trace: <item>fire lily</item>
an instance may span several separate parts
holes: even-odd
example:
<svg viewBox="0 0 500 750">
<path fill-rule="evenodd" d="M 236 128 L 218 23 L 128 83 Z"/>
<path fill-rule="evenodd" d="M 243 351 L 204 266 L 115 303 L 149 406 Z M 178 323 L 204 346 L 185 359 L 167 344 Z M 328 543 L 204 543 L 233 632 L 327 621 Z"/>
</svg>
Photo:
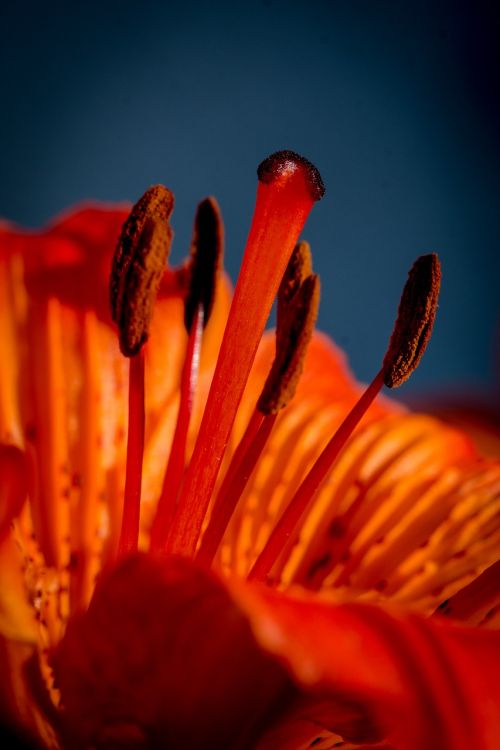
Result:
<svg viewBox="0 0 500 750">
<path fill-rule="evenodd" d="M 36 235 L 4 225 L 0 235 L 0 346 L 3 368 L 0 384 L 0 661 L 0 718 L 48 748 L 247 748 L 287 750 L 342 748 L 493 750 L 500 742 L 499 623 L 500 463 L 482 456 L 467 435 L 423 414 L 413 414 L 378 394 L 383 386 L 398 387 L 417 367 L 433 327 L 441 272 L 436 255 L 422 256 L 409 273 L 390 344 L 379 371 L 365 391 L 354 381 L 339 350 L 326 338 L 313 332 L 320 290 L 308 245 L 297 241 L 310 210 L 325 192 L 317 169 L 293 152 L 278 152 L 261 163 L 255 213 L 233 299 L 221 266 L 223 231 L 218 205 L 212 197 L 199 204 L 189 260 L 179 269 L 167 268 L 174 197 L 164 186 L 152 187 L 131 210 L 86 207 Z M 276 334 L 262 334 L 276 294 L 278 298 Z"/>
</svg>

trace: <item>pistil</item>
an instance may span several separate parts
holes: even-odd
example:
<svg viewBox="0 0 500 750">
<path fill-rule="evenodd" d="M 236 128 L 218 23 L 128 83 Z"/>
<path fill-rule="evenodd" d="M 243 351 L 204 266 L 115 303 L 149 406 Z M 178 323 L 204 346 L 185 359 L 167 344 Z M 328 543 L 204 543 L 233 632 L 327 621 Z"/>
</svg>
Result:
<svg viewBox="0 0 500 750">
<path fill-rule="evenodd" d="M 258 169 L 259 182 L 256 206 L 241 269 L 204 415 L 190 464 L 188 468 L 168 543 L 168 550 L 188 555 L 195 552 L 201 530 L 237 411 L 255 354 L 276 293 L 293 249 L 314 202 L 322 197 L 324 190 L 319 172 L 308 161 L 291 152 L 278 152 L 264 161 Z"/>
<path fill-rule="evenodd" d="M 439 261 L 435 254 L 420 257 L 411 269 L 403 292 L 393 333 L 381 369 L 337 430 L 301 484 L 272 531 L 266 544 L 254 564 L 249 576 L 251 580 L 265 580 L 296 530 L 315 497 L 318 490 L 328 474 L 346 443 L 383 386 L 396 387 L 409 378 L 418 365 L 425 350 L 431 334 L 436 312 L 441 277 Z"/>
</svg>

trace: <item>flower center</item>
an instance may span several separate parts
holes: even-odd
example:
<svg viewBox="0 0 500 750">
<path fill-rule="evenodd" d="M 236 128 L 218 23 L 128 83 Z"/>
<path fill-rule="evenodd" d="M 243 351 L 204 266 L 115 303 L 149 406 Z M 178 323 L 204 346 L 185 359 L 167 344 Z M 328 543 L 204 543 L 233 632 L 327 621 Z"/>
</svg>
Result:
<svg viewBox="0 0 500 750">
<path fill-rule="evenodd" d="M 218 207 L 213 199 L 205 199 L 198 208 L 188 273 L 189 279 L 184 315 L 188 339 L 180 384 L 180 400 L 174 436 L 151 534 L 151 551 L 196 556 L 208 566 L 212 563 L 243 491 L 264 450 L 279 413 L 293 397 L 303 366 L 305 353 L 314 328 L 319 300 L 319 279 L 313 274 L 310 250 L 306 243 L 296 243 L 313 203 L 324 194 L 319 173 L 308 161 L 291 152 L 280 152 L 266 159 L 258 168 L 259 182 L 255 211 L 234 296 L 199 432 L 190 462 L 186 467 L 186 445 L 198 375 L 199 355 L 203 330 L 209 317 L 221 262 L 223 229 Z M 167 189 L 152 188 L 136 205 L 124 227 L 115 258 L 111 280 L 111 295 L 114 317 L 119 326 L 122 352 L 130 358 L 129 424 L 126 485 L 119 556 L 138 549 L 142 457 L 144 445 L 144 362 L 141 347 L 147 338 L 149 321 L 172 234 L 168 222 L 173 201 Z M 300 485 L 271 532 L 249 575 L 253 579 L 265 580 L 302 521 L 328 472 L 383 385 L 393 388 L 405 381 L 417 366 L 427 344 L 434 321 L 440 282 L 440 266 L 436 255 L 419 257 L 411 270 L 401 300 L 396 324 L 380 371 L 347 416 Z M 263 330 L 277 293 L 276 356 L 251 417 L 215 498 L 211 499 L 236 415 Z M 157 248 L 162 239 L 168 244 L 163 253 Z M 159 197 L 163 196 L 163 209 L 158 211 Z"/>
</svg>

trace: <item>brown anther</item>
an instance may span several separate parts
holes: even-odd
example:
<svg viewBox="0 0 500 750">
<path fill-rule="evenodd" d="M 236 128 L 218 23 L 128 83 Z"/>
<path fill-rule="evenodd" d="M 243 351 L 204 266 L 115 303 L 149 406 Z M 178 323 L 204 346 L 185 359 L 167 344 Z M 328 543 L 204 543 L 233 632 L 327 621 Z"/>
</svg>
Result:
<svg viewBox="0 0 500 750">
<path fill-rule="evenodd" d="M 224 230 L 220 210 L 216 200 L 212 197 L 208 197 L 199 204 L 196 213 L 188 270 L 190 275 L 189 282 L 189 288 L 185 302 L 185 326 L 190 331 L 198 304 L 203 306 L 204 327 L 208 322 L 213 305 L 217 280 L 222 266 L 224 238 Z"/>
<path fill-rule="evenodd" d="M 173 234 L 169 221 L 174 205 L 174 198 L 172 193 L 162 185 L 150 187 L 135 205 L 123 226 L 113 259 L 110 280 L 110 297 L 112 317 L 119 329 L 120 347 L 123 354 L 128 357 L 136 355 L 147 340 L 154 305 L 163 273 L 165 269 Z"/>
<path fill-rule="evenodd" d="M 401 297 L 397 319 L 383 363 L 384 384 L 389 388 L 398 387 L 409 378 L 420 362 L 431 336 L 437 308 L 441 278 L 441 269 L 438 257 L 435 253 L 419 257 L 411 269 Z"/>
<path fill-rule="evenodd" d="M 302 241 L 296 245 L 288 263 L 288 265 L 279 288 L 277 298 L 277 329 L 281 329 L 282 321 L 287 318 L 289 304 L 291 300 L 295 295 L 306 277 L 312 274 L 312 257 L 309 243 Z"/>
<path fill-rule="evenodd" d="M 289 150 L 284 150 L 276 152 L 265 159 L 259 166 L 257 172 L 259 181 L 267 184 L 282 176 L 287 175 L 299 170 L 302 171 L 307 182 L 312 200 L 316 201 L 321 199 L 326 191 L 320 174 L 317 168 L 305 158 L 294 152 Z"/>
<path fill-rule="evenodd" d="M 278 293 L 278 309 L 276 335 L 276 355 L 257 405 L 258 409 L 265 414 L 275 414 L 285 407 L 294 396 L 303 369 L 307 348 L 313 332 L 318 312 L 320 289 L 319 277 L 311 272 L 311 259 L 309 245 L 303 242 L 297 245 L 289 263 Z"/>
</svg>

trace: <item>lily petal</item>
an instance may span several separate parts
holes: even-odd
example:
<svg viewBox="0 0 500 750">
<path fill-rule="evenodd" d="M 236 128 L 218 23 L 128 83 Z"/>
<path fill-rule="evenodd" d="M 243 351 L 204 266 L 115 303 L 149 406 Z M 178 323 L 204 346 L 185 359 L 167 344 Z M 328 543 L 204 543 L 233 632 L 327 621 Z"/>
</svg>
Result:
<svg viewBox="0 0 500 750">
<path fill-rule="evenodd" d="M 291 598 L 265 588 L 252 587 L 236 582 L 231 585 L 232 593 L 249 618 L 256 638 L 264 649 L 276 655 L 291 671 L 297 683 L 307 690 L 339 697 L 364 707 L 365 713 L 384 729 L 389 743 L 400 750 L 415 750 L 426 747 L 430 750 L 467 750 L 471 747 L 494 750 L 500 736 L 500 694 L 496 670 L 500 656 L 500 633 L 496 631 L 481 632 L 474 629 L 467 629 L 383 610 L 374 606 L 358 604 L 334 606 L 307 598 Z"/>
<path fill-rule="evenodd" d="M 477 631 L 361 604 L 334 605 L 304 597 L 290 597 L 264 587 L 234 579 L 225 583 L 187 559 L 169 557 L 161 560 L 139 555 L 127 559 L 102 578 L 88 612 L 73 618 L 54 658 L 72 748 L 93 744 L 100 749 L 134 738 L 152 746 L 185 747 L 266 748 L 274 735 L 278 747 L 313 747 L 318 739 L 338 736 L 357 744 L 386 742 L 399 750 L 467 750 L 472 746 L 481 750 L 495 750 L 500 733 L 500 698 L 495 663 L 500 654 L 500 633 Z M 296 744 L 291 744 L 287 724 L 297 730 Z"/>
</svg>

